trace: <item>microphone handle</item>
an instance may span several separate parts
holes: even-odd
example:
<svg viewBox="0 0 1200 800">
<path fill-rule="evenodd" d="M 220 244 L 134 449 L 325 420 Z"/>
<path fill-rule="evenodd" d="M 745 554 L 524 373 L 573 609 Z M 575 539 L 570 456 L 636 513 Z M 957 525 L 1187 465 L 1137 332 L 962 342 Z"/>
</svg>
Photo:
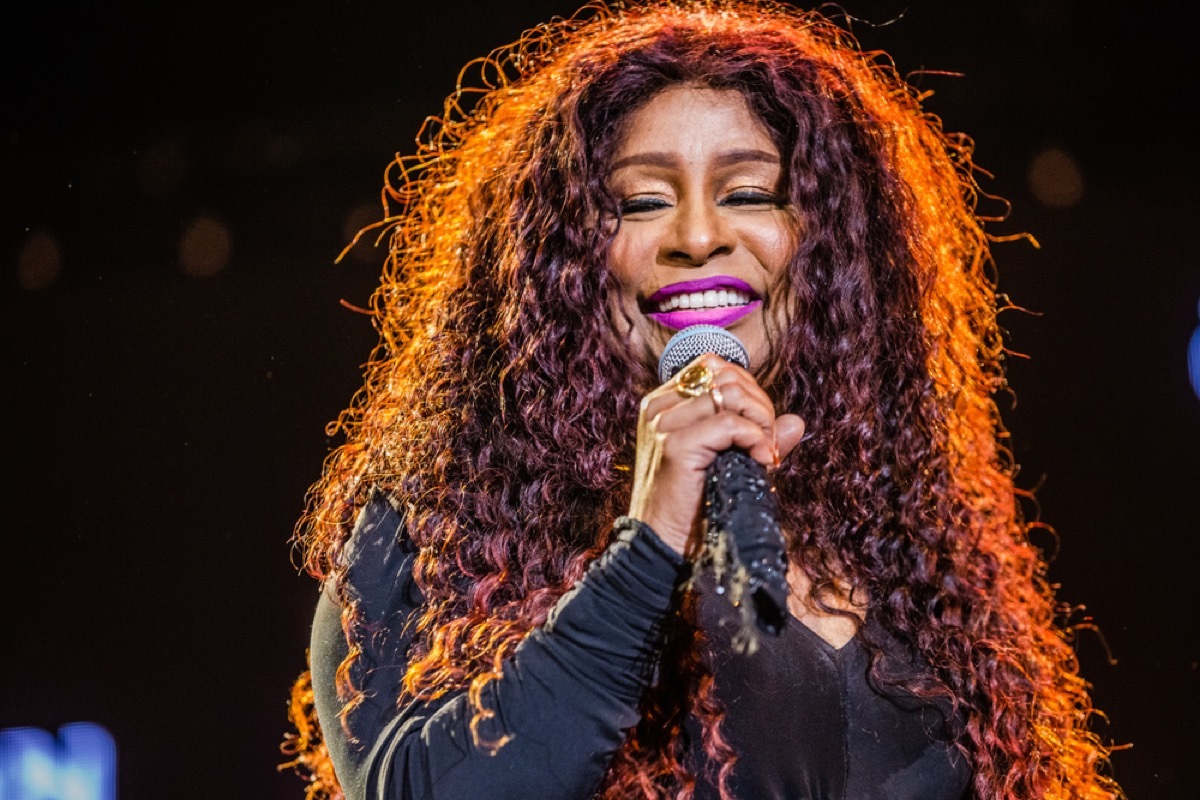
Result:
<svg viewBox="0 0 1200 800">
<path fill-rule="evenodd" d="M 787 560 L 783 537 L 778 521 L 778 503 L 764 467 L 743 450 L 736 448 L 720 452 L 707 470 L 705 492 L 707 523 L 706 557 L 711 561 L 718 594 L 728 593 L 730 602 L 741 613 L 742 623 L 733 643 L 739 650 L 753 652 L 757 645 L 755 627 L 771 635 L 779 635 L 786 621 L 788 589 L 786 578 Z"/>
</svg>

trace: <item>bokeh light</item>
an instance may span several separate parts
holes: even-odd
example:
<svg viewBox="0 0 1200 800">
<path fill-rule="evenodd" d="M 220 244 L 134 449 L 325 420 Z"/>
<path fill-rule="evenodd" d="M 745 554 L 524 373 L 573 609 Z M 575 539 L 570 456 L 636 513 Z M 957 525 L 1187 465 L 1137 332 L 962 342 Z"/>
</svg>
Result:
<svg viewBox="0 0 1200 800">
<path fill-rule="evenodd" d="M 1035 156 L 1030 165 L 1027 176 L 1029 187 L 1037 201 L 1045 206 L 1053 208 L 1066 208 L 1076 205 L 1084 196 L 1084 176 L 1075 159 L 1064 150 L 1057 148 L 1047 148 Z"/>
<path fill-rule="evenodd" d="M 0 731 L 0 797 L 4 800 L 116 800 L 116 746 L 111 734 L 102 726 L 88 722 L 66 724 L 58 729 L 57 737 L 47 731 L 31 727 L 8 728 Z"/>
<path fill-rule="evenodd" d="M 19 285 L 26 290 L 37 290 L 44 289 L 53 284 L 60 274 L 62 266 L 62 250 L 56 238 L 46 231 L 35 231 L 29 235 L 20 248 L 17 259 L 17 277 Z"/>
<path fill-rule="evenodd" d="M 1191 337 L 1188 348 L 1188 357 L 1187 355 L 1189 377 L 1192 388 L 1198 399 L 1200 399 L 1200 325 L 1194 331 Z M 1198 301 L 1198 314 L 1200 314 L 1200 301 Z"/>
<path fill-rule="evenodd" d="M 193 220 L 185 230 L 180 242 L 179 264 L 183 272 L 194 277 L 209 277 L 221 272 L 228 266 L 233 251 L 233 241 L 232 234 L 224 223 L 212 217 L 202 216 Z"/>
</svg>

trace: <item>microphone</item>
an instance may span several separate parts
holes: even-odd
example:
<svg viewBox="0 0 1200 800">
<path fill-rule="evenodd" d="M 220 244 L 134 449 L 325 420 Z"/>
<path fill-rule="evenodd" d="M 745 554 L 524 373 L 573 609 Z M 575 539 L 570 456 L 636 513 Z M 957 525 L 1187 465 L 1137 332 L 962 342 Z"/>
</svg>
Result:
<svg viewBox="0 0 1200 800">
<path fill-rule="evenodd" d="M 725 595 L 742 618 L 741 628 L 734 636 L 734 646 L 742 652 L 753 652 L 757 646 L 756 628 L 770 635 L 779 635 L 787 619 L 786 551 L 778 519 L 778 504 L 764 467 L 745 451 L 735 447 L 719 453 L 706 472 L 705 499 L 707 530 L 700 562 L 713 568 L 717 594 Z M 695 325 L 680 330 L 668 342 L 659 360 L 659 379 L 664 383 L 700 354 L 713 353 L 744 368 L 749 368 L 749 357 L 742 343 L 724 328 L 711 325 Z"/>
</svg>

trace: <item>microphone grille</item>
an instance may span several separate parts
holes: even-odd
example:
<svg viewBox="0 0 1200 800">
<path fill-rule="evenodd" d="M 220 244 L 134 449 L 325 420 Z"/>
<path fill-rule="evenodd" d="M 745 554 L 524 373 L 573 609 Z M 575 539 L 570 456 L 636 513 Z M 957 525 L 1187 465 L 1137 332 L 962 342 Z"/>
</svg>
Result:
<svg viewBox="0 0 1200 800">
<path fill-rule="evenodd" d="M 683 367 L 701 354 L 710 353 L 717 355 L 744 368 L 749 368 L 749 360 L 747 351 L 737 337 L 720 327 L 712 325 L 694 325 L 680 330 L 667 342 L 659 361 L 658 371 L 660 382 L 665 382 Z"/>
</svg>

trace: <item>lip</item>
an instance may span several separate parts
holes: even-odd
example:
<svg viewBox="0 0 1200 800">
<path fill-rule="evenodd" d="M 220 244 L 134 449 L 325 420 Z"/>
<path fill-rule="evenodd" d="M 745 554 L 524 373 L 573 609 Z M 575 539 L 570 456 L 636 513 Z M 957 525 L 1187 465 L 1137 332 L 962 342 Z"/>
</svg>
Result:
<svg viewBox="0 0 1200 800">
<path fill-rule="evenodd" d="M 651 319 L 669 329 L 677 331 L 691 326 L 704 324 L 725 327 L 731 325 L 749 314 L 761 306 L 762 300 L 754 300 L 743 306 L 706 309 L 683 309 L 666 312 L 652 312 L 645 315 Z"/>
<path fill-rule="evenodd" d="M 652 307 L 677 295 L 723 289 L 741 292 L 751 297 L 751 301 L 744 305 L 716 308 L 694 309 L 677 309 L 665 312 L 647 311 L 646 316 L 670 330 L 677 331 L 695 325 L 712 325 L 724 328 L 733 324 L 763 305 L 757 291 L 745 281 L 726 275 L 717 275 L 667 285 L 657 290 L 644 301 L 643 307 Z"/>
<path fill-rule="evenodd" d="M 710 290 L 731 289 L 746 293 L 753 298 L 758 298 L 758 292 L 746 282 L 730 276 L 718 275 L 699 279 L 670 284 L 659 289 L 646 299 L 647 304 L 662 302 L 676 295 Z"/>
</svg>

